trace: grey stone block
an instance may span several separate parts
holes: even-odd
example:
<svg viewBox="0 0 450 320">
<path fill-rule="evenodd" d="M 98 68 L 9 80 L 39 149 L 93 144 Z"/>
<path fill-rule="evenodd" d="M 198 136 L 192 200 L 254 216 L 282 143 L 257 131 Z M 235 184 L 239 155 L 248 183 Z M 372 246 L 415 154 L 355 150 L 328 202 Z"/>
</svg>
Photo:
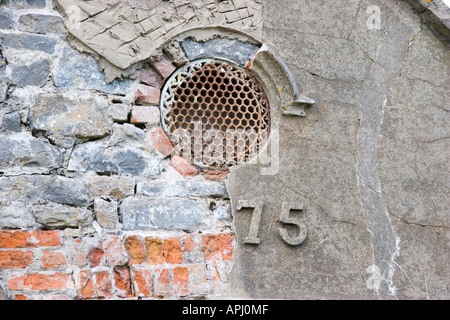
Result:
<svg viewBox="0 0 450 320">
<path fill-rule="evenodd" d="M 45 227 L 52 228 L 57 228 L 78 227 L 84 225 L 89 225 L 93 220 L 93 215 L 91 211 L 86 208 L 80 207 L 74 207 L 60 204 L 50 203 L 51 204 L 39 205 L 34 205 L 32 208 L 32 213 L 38 223 Z"/>
<path fill-rule="evenodd" d="M 9 229 L 18 229 L 33 228 L 39 226 L 36 222 L 31 212 L 31 207 L 19 201 L 13 201 L 8 203 L 4 203 L 0 202 L 0 228 Z"/>
<path fill-rule="evenodd" d="M 157 199 L 139 198 L 128 198 L 123 201 L 120 207 L 120 211 L 124 230 L 157 229 L 177 229 L 193 231 L 197 231 L 206 228 L 209 224 L 209 210 L 206 202 L 187 199 Z"/>
<path fill-rule="evenodd" d="M 54 53 L 56 44 L 56 40 L 51 38 L 39 35 L 35 35 L 24 33 L 0 33 L 0 41 L 4 47 L 9 47 L 19 49 L 24 49 L 42 51 L 46 53 L 50 54 Z"/>
<path fill-rule="evenodd" d="M 41 132 L 59 146 L 70 147 L 73 143 L 79 139 L 86 139 L 99 138 L 108 134 L 112 122 L 107 113 L 107 100 L 99 95 L 89 94 L 84 94 L 84 97 L 71 97 L 63 95 L 53 96 L 42 96 L 38 97 L 32 106 L 30 114 L 31 128 Z"/>
<path fill-rule="evenodd" d="M 108 140 L 89 142 L 75 146 L 68 164 L 68 170 L 75 171 L 93 171 L 99 173 L 105 173 L 137 176 L 148 175 L 154 175 L 160 173 L 159 164 L 159 159 L 156 153 L 152 151 L 148 144 L 149 139 L 143 131 L 129 124 L 120 125 L 116 124 L 113 128 L 114 132 L 112 136 Z"/>
<path fill-rule="evenodd" d="M 223 183 L 216 181 L 194 180 L 182 181 L 155 180 L 147 179 L 137 184 L 137 194 L 143 194 L 149 196 L 170 196 L 183 197 L 187 196 L 202 197 L 228 198 L 228 194 L 225 186 Z"/>
<path fill-rule="evenodd" d="M 108 110 L 109 116 L 114 120 L 112 121 L 120 122 L 124 122 L 128 121 L 128 117 L 130 109 L 130 106 L 129 106 L 125 104 L 113 104 L 109 106 Z"/>
<path fill-rule="evenodd" d="M 255 54 L 259 47 L 250 43 L 244 42 L 237 40 L 231 40 L 223 38 L 218 38 L 204 42 L 197 42 L 190 38 L 186 38 L 181 44 L 186 56 L 190 61 L 201 58 L 212 57 L 222 58 L 233 61 L 241 66 L 245 66 L 251 57 Z"/>
<path fill-rule="evenodd" d="M 19 176 L 0 177 L 0 197 L 4 202 L 17 201 L 21 201 L 29 203 L 35 203 L 46 200 L 58 203 L 79 206 L 87 206 L 90 202 L 90 197 L 84 185 L 80 182 L 76 180 L 61 176 L 39 175 L 21 175 Z"/>
<path fill-rule="evenodd" d="M 158 174 L 159 170 L 158 165 L 154 158 L 142 151 L 130 148 L 124 149 L 120 147 L 110 147 L 104 146 L 99 143 L 95 143 L 91 142 L 76 146 L 71 156 L 69 163 L 68 170 L 75 171 L 93 171 L 97 173 L 129 174 L 136 176 L 141 175 L 145 172 L 149 174 Z"/>
<path fill-rule="evenodd" d="M 14 113 L 5 114 L 1 128 L 2 131 L 6 131 L 19 132 L 21 131 L 21 120 L 19 112 L 12 112 Z M 1 103 L 1 98 L 0 101 Z"/>
<path fill-rule="evenodd" d="M 0 134 L 0 171 L 10 174 L 29 173 L 48 173 L 50 170 L 58 168 L 62 166 L 62 154 L 56 147 L 51 145 L 48 141 L 32 137 L 29 133 L 24 132 L 22 133 L 9 133 Z"/>
<path fill-rule="evenodd" d="M 104 198 L 96 198 L 94 201 L 94 211 L 96 219 L 100 226 L 107 229 L 111 229 L 118 228 L 119 224 L 118 215 L 118 208 L 116 199 Z"/>
<path fill-rule="evenodd" d="M 20 16 L 18 20 L 19 25 L 18 26 L 19 30 L 24 31 L 41 34 L 60 34 L 64 33 L 64 26 L 61 17 L 57 16 L 46 15 L 40 14 L 26 14 Z"/>
<path fill-rule="evenodd" d="M 49 72 L 50 64 L 48 60 L 42 60 L 26 66 L 11 66 L 11 77 L 12 83 L 20 87 L 33 86 L 41 86 L 45 84 L 47 77 Z"/>
<path fill-rule="evenodd" d="M 6 11 L 4 6 L 3 8 L 0 8 L 0 29 L 12 29 L 14 28 L 13 15 L 11 11 L 7 10 Z"/>
<path fill-rule="evenodd" d="M 59 62 L 59 65 L 54 74 L 54 82 L 57 87 L 65 88 L 86 89 L 92 89 L 107 93 L 111 93 L 127 95 L 132 89 L 131 80 L 116 80 L 108 84 L 104 74 L 100 69 L 98 64 L 91 55 L 80 53 L 73 49 L 66 47 Z"/>
<path fill-rule="evenodd" d="M 83 180 L 89 192 L 95 197 L 105 197 L 112 198 L 120 200 L 128 196 L 134 195 L 135 180 L 133 178 L 120 176 L 101 176 L 94 173 L 87 173 L 83 176 Z"/>
</svg>

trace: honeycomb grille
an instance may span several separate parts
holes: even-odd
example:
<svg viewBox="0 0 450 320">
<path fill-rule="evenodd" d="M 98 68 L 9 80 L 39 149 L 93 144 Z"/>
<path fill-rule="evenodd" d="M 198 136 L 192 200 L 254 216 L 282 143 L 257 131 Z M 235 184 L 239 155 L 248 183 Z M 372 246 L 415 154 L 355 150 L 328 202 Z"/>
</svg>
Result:
<svg viewBox="0 0 450 320">
<path fill-rule="evenodd" d="M 270 110 L 267 98 L 261 86 L 248 71 L 224 61 L 203 59 L 195 61 L 178 69 L 167 81 L 162 91 L 160 107 L 161 108 L 162 126 L 174 146 L 176 152 L 191 162 L 201 167 L 212 168 L 224 168 L 250 161 L 259 152 L 266 142 L 270 132 Z"/>
</svg>

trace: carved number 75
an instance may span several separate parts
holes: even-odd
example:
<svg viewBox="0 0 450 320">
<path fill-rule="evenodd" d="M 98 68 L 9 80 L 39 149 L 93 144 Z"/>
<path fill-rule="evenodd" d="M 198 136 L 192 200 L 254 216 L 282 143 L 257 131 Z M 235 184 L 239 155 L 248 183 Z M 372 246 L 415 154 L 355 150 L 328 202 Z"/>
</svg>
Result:
<svg viewBox="0 0 450 320">
<path fill-rule="evenodd" d="M 305 240 L 307 232 L 306 226 L 304 224 L 300 223 L 298 219 L 290 216 L 290 210 L 303 210 L 303 204 L 295 202 L 284 202 L 282 205 L 282 209 L 278 221 L 285 225 L 293 225 L 299 228 L 298 236 L 290 236 L 285 228 L 279 226 L 279 232 L 282 239 L 287 243 L 291 245 L 299 245 Z M 258 236 L 258 232 L 262 214 L 263 206 L 264 206 L 263 202 L 255 201 L 240 200 L 237 204 L 237 211 L 241 210 L 244 208 L 254 208 L 250 224 L 248 235 L 244 240 L 244 244 L 260 244 L 260 239 Z"/>
</svg>

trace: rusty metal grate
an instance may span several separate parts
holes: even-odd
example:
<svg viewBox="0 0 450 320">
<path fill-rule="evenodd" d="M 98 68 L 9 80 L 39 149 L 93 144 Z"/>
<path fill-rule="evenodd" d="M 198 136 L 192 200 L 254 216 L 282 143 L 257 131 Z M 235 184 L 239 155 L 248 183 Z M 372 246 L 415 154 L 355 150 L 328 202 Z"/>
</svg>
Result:
<svg viewBox="0 0 450 320">
<path fill-rule="evenodd" d="M 249 72 L 231 63 L 219 60 L 203 59 L 189 63 L 177 70 L 167 81 L 162 91 L 160 102 L 162 126 L 174 145 L 176 152 L 193 163 L 202 167 L 227 167 L 249 161 L 258 153 L 267 141 L 270 131 L 270 110 L 268 100 L 261 86 Z"/>
</svg>

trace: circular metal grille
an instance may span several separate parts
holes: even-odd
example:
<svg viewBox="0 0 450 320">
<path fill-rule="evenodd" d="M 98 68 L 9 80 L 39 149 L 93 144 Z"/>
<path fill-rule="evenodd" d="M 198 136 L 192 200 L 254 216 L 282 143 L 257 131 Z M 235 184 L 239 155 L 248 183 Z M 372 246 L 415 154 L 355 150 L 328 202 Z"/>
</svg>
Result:
<svg viewBox="0 0 450 320">
<path fill-rule="evenodd" d="M 161 108 L 162 126 L 174 145 L 176 152 L 191 162 L 204 167 L 227 167 L 249 161 L 259 152 L 266 142 L 270 132 L 270 110 L 267 98 L 262 88 L 255 78 L 247 71 L 230 63 L 218 60 L 204 59 L 192 62 L 178 69 L 167 81 L 162 91 L 160 107 Z"/>
</svg>

